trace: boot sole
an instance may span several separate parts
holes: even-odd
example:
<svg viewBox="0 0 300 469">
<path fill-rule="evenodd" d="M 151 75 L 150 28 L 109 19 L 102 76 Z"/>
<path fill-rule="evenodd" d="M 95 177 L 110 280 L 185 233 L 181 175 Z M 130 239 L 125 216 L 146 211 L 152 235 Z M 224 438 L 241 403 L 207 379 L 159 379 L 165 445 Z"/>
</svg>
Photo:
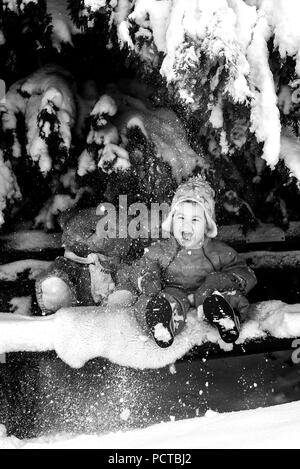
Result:
<svg viewBox="0 0 300 469">
<path fill-rule="evenodd" d="M 239 319 L 230 305 L 222 296 L 217 294 L 214 294 L 209 297 L 205 299 L 203 305 L 203 309 L 204 315 L 210 324 L 212 324 L 216 326 L 222 339 L 226 343 L 234 343 L 239 338 L 240 324 Z"/>
<path fill-rule="evenodd" d="M 152 334 L 155 341 L 159 347 L 164 348 L 171 346 L 174 340 L 174 336 L 172 328 L 172 310 L 170 306 L 168 301 L 162 297 L 151 300 L 148 304 L 146 310 L 146 322 Z M 162 339 L 162 336 L 165 336 L 165 339 Z M 168 340 L 168 336 L 170 337 Z"/>
</svg>

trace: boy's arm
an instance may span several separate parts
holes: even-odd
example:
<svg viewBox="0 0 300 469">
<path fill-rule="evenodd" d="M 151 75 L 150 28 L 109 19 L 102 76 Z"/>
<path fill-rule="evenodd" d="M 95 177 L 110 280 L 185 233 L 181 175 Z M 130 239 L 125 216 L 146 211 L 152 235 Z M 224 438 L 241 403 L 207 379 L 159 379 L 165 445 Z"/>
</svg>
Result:
<svg viewBox="0 0 300 469">
<path fill-rule="evenodd" d="M 205 296 L 212 294 L 214 290 L 221 292 L 232 291 L 237 290 L 244 295 L 248 293 L 257 283 L 256 277 L 252 269 L 248 267 L 246 263 L 236 251 L 224 243 L 219 241 L 215 241 L 210 244 L 210 249 L 204 252 L 215 270 L 207 276 L 204 282 L 197 291 L 195 298 L 202 301 Z"/>
<path fill-rule="evenodd" d="M 246 294 L 256 285 L 257 281 L 254 271 L 249 267 L 247 265 L 244 259 L 233 249 L 229 246 L 223 243 L 220 243 L 219 248 L 220 249 L 219 258 L 220 272 L 227 274 L 230 278 L 233 283 L 233 286 L 235 286 L 244 294 Z"/>
</svg>

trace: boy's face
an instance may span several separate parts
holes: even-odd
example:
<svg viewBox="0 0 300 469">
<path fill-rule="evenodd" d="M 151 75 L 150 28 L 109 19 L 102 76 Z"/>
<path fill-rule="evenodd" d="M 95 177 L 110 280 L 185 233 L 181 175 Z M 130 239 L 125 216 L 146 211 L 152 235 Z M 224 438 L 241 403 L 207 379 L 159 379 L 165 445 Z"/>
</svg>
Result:
<svg viewBox="0 0 300 469">
<path fill-rule="evenodd" d="M 194 202 L 182 202 L 177 207 L 173 217 L 173 232 L 176 239 L 180 245 L 187 249 L 196 249 L 201 247 L 204 241 L 206 226 L 206 220 L 203 207 Z"/>
</svg>

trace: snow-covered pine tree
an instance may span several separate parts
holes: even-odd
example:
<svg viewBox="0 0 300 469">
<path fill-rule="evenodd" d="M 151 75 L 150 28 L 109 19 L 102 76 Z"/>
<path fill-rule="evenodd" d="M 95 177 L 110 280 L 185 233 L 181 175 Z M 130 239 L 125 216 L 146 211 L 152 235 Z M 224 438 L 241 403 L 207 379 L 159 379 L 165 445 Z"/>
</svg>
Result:
<svg viewBox="0 0 300 469">
<path fill-rule="evenodd" d="M 137 0 L 136 2 L 120 1 L 115 3 L 113 11 L 108 13 L 112 27 L 116 28 L 120 45 L 128 47 L 134 57 L 138 58 L 142 77 L 158 71 L 167 84 L 168 92 L 188 127 L 195 129 L 195 121 L 198 125 L 198 136 L 213 158 L 225 159 L 235 166 L 247 166 L 248 176 L 242 185 L 246 188 L 241 193 L 259 214 L 259 203 L 252 197 L 254 192 L 265 191 L 263 185 L 256 191 L 254 186 L 249 197 L 249 174 L 252 184 L 262 184 L 262 174 L 269 178 L 267 166 L 281 174 L 282 170 L 276 165 L 283 160 L 289 172 L 288 179 L 293 178 L 299 179 L 299 143 L 292 132 L 298 133 L 300 39 L 295 12 L 299 11 L 299 4 L 294 0 L 285 1 L 261 0 L 216 0 L 212 2 L 201 0 L 184 1 L 154 0 Z M 219 173 L 219 186 L 223 185 L 223 175 Z M 297 184 L 293 184 L 295 198 L 298 194 Z M 282 177 L 282 185 L 287 182 L 285 173 Z M 94 1 L 93 5 L 94 11 L 99 3 Z M 286 218 L 286 211 L 282 209 L 282 217 Z M 198 137 L 194 135 L 194 144 Z M 232 190 L 229 183 L 226 188 Z"/>
<path fill-rule="evenodd" d="M 218 210 L 224 222 L 238 220 L 241 212 L 248 212 L 250 225 L 257 218 L 287 226 L 289 219 L 299 219 L 298 211 L 300 170 L 299 132 L 300 42 L 297 20 L 300 7 L 297 0 L 188 0 L 70 0 L 5 0 L 2 5 L 0 45 L 4 79 L 7 80 L 8 97 L 14 93 L 15 111 L 8 120 L 3 113 L 5 137 L 2 141 L 3 159 L 1 174 L 11 174 L 10 182 L 2 192 L 3 207 L 23 190 L 19 167 L 23 161 L 38 180 L 40 172 L 49 174 L 44 180 L 53 198 L 59 190 L 55 181 L 78 170 L 77 184 L 85 186 L 91 179 L 105 194 L 105 186 L 125 190 L 137 169 L 131 167 L 132 156 L 142 150 L 150 161 L 159 161 L 177 184 L 191 174 L 199 171 L 211 178 L 217 192 Z M 17 97 L 15 90 L 46 65 L 50 61 L 64 65 L 72 77 L 67 81 L 61 76 L 53 90 L 43 89 L 45 101 L 41 106 L 34 91 L 21 91 Z M 104 94 L 116 100 L 116 114 L 101 122 L 102 112 L 93 109 Z M 85 81 L 95 83 L 93 98 L 83 98 L 80 94 Z M 74 112 L 59 107 L 66 95 L 73 96 Z M 106 85 L 119 77 L 126 77 L 127 84 L 119 82 L 114 91 Z M 135 76 L 144 86 L 144 92 L 131 79 Z M 267 200 L 270 207 L 267 215 L 261 200 Z M 139 125 L 127 125 L 131 118 L 137 118 Z M 28 63 L 24 59 L 24 49 L 31 54 Z M 40 145 L 32 145 L 38 137 Z M 38 147 L 38 156 L 31 152 Z M 162 197 L 157 188 L 156 198 Z M 58 73 L 55 68 L 51 80 Z M 41 19 L 36 24 L 32 17 Z M 13 24 L 17 32 L 12 34 Z"/>
<path fill-rule="evenodd" d="M 110 201 L 117 202 L 118 194 L 128 194 L 130 202 L 141 201 L 147 203 L 168 201 L 179 183 L 195 171 L 204 170 L 205 164 L 204 158 L 196 154 L 188 144 L 182 125 L 174 112 L 164 108 L 154 108 L 144 96 L 151 93 L 151 89 L 129 81 L 119 85 L 130 93 L 134 87 L 136 95 L 140 86 L 140 92 L 143 96 L 139 98 L 121 92 L 119 88 L 115 86 L 108 87 L 108 93 L 101 96 L 91 112 L 90 117 L 90 129 L 87 135 L 86 145 L 79 159 L 78 170 L 79 177 L 97 171 L 101 175 L 106 174 L 107 183 L 106 196 Z"/>
</svg>

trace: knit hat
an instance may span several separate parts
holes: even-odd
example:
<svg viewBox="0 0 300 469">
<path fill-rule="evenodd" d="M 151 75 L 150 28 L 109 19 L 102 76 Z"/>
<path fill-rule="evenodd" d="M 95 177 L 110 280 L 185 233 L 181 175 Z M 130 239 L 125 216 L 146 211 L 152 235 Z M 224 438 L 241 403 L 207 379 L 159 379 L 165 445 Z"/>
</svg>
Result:
<svg viewBox="0 0 300 469">
<path fill-rule="evenodd" d="M 197 203 L 203 208 L 207 223 L 207 227 L 206 236 L 213 238 L 217 236 L 217 228 L 215 220 L 215 203 L 214 199 L 215 193 L 209 183 L 200 176 L 197 176 L 190 179 L 178 187 L 172 201 L 170 212 L 162 224 L 162 229 L 166 232 L 170 233 L 171 231 L 173 215 L 180 203 L 189 201 Z"/>
</svg>

